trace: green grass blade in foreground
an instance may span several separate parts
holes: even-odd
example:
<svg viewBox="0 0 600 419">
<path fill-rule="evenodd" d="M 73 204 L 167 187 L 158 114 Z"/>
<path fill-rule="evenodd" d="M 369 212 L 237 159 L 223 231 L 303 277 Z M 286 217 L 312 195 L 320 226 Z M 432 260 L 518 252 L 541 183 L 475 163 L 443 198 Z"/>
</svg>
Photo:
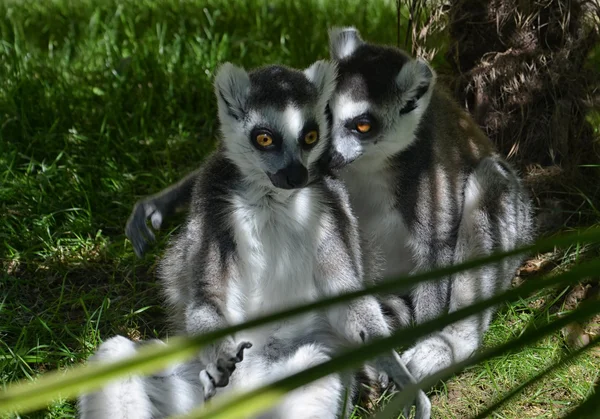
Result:
<svg viewBox="0 0 600 419">
<path fill-rule="evenodd" d="M 0 394 L 0 413 L 14 410 L 29 411 L 44 407 L 49 402 L 59 397 L 70 398 L 82 393 L 94 390 L 113 378 L 130 373 L 150 373 L 165 367 L 174 362 L 184 360 L 192 355 L 204 345 L 227 335 L 305 312 L 326 307 L 372 293 L 383 293 L 392 291 L 399 287 L 393 280 L 360 291 L 354 292 L 276 313 L 200 336 L 174 339 L 169 345 L 158 348 L 144 347 L 138 356 L 109 364 L 81 366 L 66 372 L 53 371 L 43 376 L 35 383 L 19 382 Z M 410 286 L 417 283 L 447 275 L 517 254 L 519 250 L 515 250 L 462 264 L 406 277 L 402 281 L 403 286 Z M 497 296 L 489 302 L 483 302 L 436 320 L 406 331 L 406 335 L 416 338 L 436 330 L 441 327 L 484 309 L 494 300 L 494 304 L 503 301 L 504 296 Z M 572 243 L 594 241 L 600 239 L 600 229 L 596 229 L 541 241 L 533 246 L 527 246 L 525 250 L 547 249 L 559 245 L 567 245 Z M 409 339 L 402 339 L 397 337 L 393 342 L 395 346 L 413 341 Z M 516 290 L 511 290 L 515 296 L 526 290 L 525 285 Z M 572 272 L 580 271 L 590 264 L 577 266 Z M 547 280 L 535 289 L 541 288 L 553 281 Z M 555 283 L 557 278 L 565 278 L 566 273 L 552 278 Z M 589 275 L 589 269 L 582 275 Z"/>
<path fill-rule="evenodd" d="M 105 364 L 91 364 L 75 367 L 63 372 L 59 371 L 52 371 L 43 376 L 36 382 L 22 381 L 9 387 L 6 391 L 0 393 L 0 417 L 3 413 L 30 412 L 42 408 L 54 400 L 60 398 L 70 399 L 84 392 L 99 388 L 111 380 L 132 372 L 139 374 L 149 374 L 176 362 L 184 361 L 195 355 L 204 344 L 177 336 L 167 345 L 150 345 L 140 348 L 136 356 Z"/>
<path fill-rule="evenodd" d="M 525 333 L 518 338 L 507 343 L 475 354 L 470 358 L 445 369 L 431 376 L 426 378 L 416 385 L 411 385 L 407 386 L 404 392 L 400 393 L 392 399 L 382 412 L 375 416 L 376 419 L 388 419 L 394 417 L 394 412 L 399 410 L 402 405 L 413 396 L 419 388 L 430 388 L 438 382 L 448 379 L 465 368 L 504 354 L 511 351 L 532 343 L 566 326 L 572 322 L 584 320 L 600 312 L 600 305 L 594 302 L 586 302 L 577 309 L 565 316 L 553 322 L 543 326 L 535 330 Z"/>
<path fill-rule="evenodd" d="M 287 392 L 324 376 L 347 368 L 351 365 L 358 365 L 362 362 L 373 357 L 376 348 L 377 353 L 390 349 L 394 346 L 388 344 L 394 337 L 370 344 L 362 346 L 350 352 L 345 353 L 317 366 L 308 369 L 258 389 L 241 394 L 221 397 L 212 401 L 210 405 L 199 407 L 188 414 L 176 417 L 180 419 L 188 419 L 192 418 L 213 419 L 237 418 L 241 415 L 257 414 L 271 407 L 281 399 Z M 568 315 L 561 319 L 522 337 L 514 341 L 514 344 L 501 346 L 502 353 L 540 338 L 559 329 L 570 322 L 592 316 L 600 311 L 600 306 L 589 304 L 587 306 Z M 405 387 L 407 392 L 403 392 L 388 405 L 395 402 L 395 406 L 380 413 L 384 417 L 396 417 L 401 410 L 400 405 L 411 399 L 418 388 L 426 388 L 436 383 L 438 379 L 433 380 L 429 379 L 417 384 Z M 472 363 L 483 361 L 479 358 L 476 362 L 472 359 L 460 364 L 460 369 Z M 447 377 L 449 369 L 442 372 Z"/>
<path fill-rule="evenodd" d="M 501 407 L 528 387 L 532 386 L 554 371 L 583 354 L 597 345 L 600 344 L 600 338 L 596 338 L 587 345 L 569 353 L 561 358 L 559 361 L 547 368 L 542 372 L 528 380 L 524 383 L 511 390 L 500 399 L 487 408 L 482 412 L 473 417 L 473 419 L 484 419 L 489 417 L 493 412 Z"/>
<path fill-rule="evenodd" d="M 289 391 L 320 377 L 346 368 L 350 365 L 358 365 L 364 360 L 372 358 L 375 354 L 375 349 L 378 353 L 395 347 L 389 342 L 401 340 L 405 343 L 413 341 L 426 334 L 419 326 L 409 330 L 402 334 L 410 335 L 412 339 L 402 339 L 398 334 L 373 344 L 365 345 L 359 349 L 334 358 L 330 361 L 252 392 L 213 401 L 210 406 L 200 408 L 181 418 L 220 418 L 237 417 L 242 414 L 258 413 L 270 407 L 274 404 Z M 595 271 L 600 265 L 599 259 L 584 268 L 565 273 L 569 279 L 579 278 L 587 272 Z M 578 318 L 592 315 L 600 311 L 600 307 L 593 307 L 592 314 L 586 313 L 574 313 L 560 322 L 572 321 L 573 317 Z M 552 323 L 545 333 L 547 334 L 563 326 L 558 324 Z M 434 330 L 438 329 L 434 323 L 440 323 L 434 320 L 428 323 Z M 554 284 L 561 281 L 557 276 L 551 279 Z M 516 289 L 510 291 L 513 297 L 517 297 Z M 489 307 L 490 303 L 486 301 L 479 305 Z M 538 287 L 530 286 L 525 288 L 540 288 L 540 284 L 532 283 Z M 442 323 L 450 323 L 453 321 L 445 321 Z M 463 312 L 460 317 L 466 317 Z M 527 334 L 522 338 L 527 339 Z M 257 409 L 250 412 L 249 409 Z"/>
</svg>

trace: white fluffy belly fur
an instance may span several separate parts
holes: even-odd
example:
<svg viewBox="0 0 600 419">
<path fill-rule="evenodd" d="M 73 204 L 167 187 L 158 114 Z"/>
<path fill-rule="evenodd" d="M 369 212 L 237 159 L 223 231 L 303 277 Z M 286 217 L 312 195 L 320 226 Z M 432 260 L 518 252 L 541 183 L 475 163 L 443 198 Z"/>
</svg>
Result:
<svg viewBox="0 0 600 419">
<path fill-rule="evenodd" d="M 316 192 L 309 189 L 302 189 L 284 202 L 269 200 L 266 205 L 262 202 L 254 203 L 251 199 L 240 197 L 236 204 L 235 238 L 239 256 L 238 263 L 239 277 L 230 282 L 230 300 L 227 308 L 227 316 L 230 322 L 235 323 L 316 300 L 319 294 L 315 282 L 314 275 L 319 236 L 319 230 L 313 227 L 318 224 L 319 208 L 314 202 Z M 254 348 L 262 347 L 275 338 L 280 338 L 285 341 L 296 341 L 300 335 L 306 336 L 318 327 L 320 322 L 315 314 L 309 314 L 245 332 L 237 338 L 246 338 L 253 343 Z"/>
</svg>

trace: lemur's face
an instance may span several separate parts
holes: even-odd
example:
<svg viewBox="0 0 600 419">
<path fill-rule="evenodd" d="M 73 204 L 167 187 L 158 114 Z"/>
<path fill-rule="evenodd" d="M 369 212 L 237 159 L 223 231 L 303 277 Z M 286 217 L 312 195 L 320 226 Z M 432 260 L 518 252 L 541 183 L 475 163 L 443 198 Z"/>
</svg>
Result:
<svg viewBox="0 0 600 419">
<path fill-rule="evenodd" d="M 215 81 L 216 92 L 219 105 L 219 115 L 228 157 L 235 162 L 247 179 L 268 187 L 291 189 L 304 187 L 309 182 L 310 172 L 329 145 L 329 137 L 324 109 L 334 89 L 336 73 L 335 64 L 320 60 L 304 71 L 296 70 L 280 66 L 268 66 L 249 73 L 230 64 L 226 64 L 220 69 Z"/>
<path fill-rule="evenodd" d="M 338 79 L 336 89 L 330 101 L 332 150 L 331 166 L 335 168 L 344 166 L 358 159 L 373 166 L 381 167 L 381 163 L 408 146 L 414 138 L 414 133 L 429 102 L 435 78 L 434 71 L 423 61 L 413 59 L 402 51 L 396 48 L 370 44 L 361 40 L 357 31 L 352 28 L 330 30 L 330 51 L 332 56 L 338 63 Z"/>
</svg>

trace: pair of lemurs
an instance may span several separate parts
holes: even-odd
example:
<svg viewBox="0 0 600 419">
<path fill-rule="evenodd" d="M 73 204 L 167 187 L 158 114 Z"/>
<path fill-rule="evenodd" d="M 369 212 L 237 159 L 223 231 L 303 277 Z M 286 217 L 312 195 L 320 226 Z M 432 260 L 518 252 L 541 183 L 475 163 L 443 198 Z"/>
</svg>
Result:
<svg viewBox="0 0 600 419">
<path fill-rule="evenodd" d="M 153 234 L 146 224 L 148 218 L 155 229 L 178 208 L 189 207 L 187 222 L 168 248 L 159 270 L 174 325 L 183 333 L 200 333 L 284 307 L 363 287 L 365 282 L 461 262 L 531 242 L 533 235 L 531 203 L 518 177 L 470 118 L 435 83 L 435 73 L 423 60 L 415 60 L 397 48 L 363 42 L 355 28 L 330 30 L 331 62 L 319 61 L 303 72 L 272 65 L 249 73 L 228 63 L 222 66 L 214 79 L 223 139 L 219 148 L 199 169 L 168 189 L 137 203 L 126 229 L 137 254 L 141 256 Z M 405 294 L 361 299 L 343 306 L 270 325 L 229 338 L 203 351 L 197 360 L 145 378 L 132 377 L 80 398 L 81 417 L 161 417 L 187 410 L 223 389 L 253 387 L 322 362 L 345 343 L 358 344 L 414 322 L 419 323 L 458 309 L 506 289 L 521 259 L 515 258 L 420 285 Z M 373 360 L 374 371 L 388 375 L 400 388 L 470 356 L 477 348 L 495 310 L 491 309 L 461 321 L 420 340 L 399 357 L 393 351 Z M 344 387 L 354 382 L 354 375 L 331 375 L 295 391 L 263 417 L 334 418 L 344 404 Z M 118 336 L 105 342 L 94 358 L 108 360 L 135 353 L 137 344 Z M 429 400 L 421 391 L 416 401 L 418 417 L 430 417 Z"/>
</svg>

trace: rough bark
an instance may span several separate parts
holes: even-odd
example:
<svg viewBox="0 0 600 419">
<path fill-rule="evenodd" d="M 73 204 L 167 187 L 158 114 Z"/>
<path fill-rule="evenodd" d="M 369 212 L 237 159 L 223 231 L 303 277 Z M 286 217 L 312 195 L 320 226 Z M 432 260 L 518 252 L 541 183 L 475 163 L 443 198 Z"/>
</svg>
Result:
<svg viewBox="0 0 600 419">
<path fill-rule="evenodd" d="M 450 44 L 446 57 L 452 68 L 454 93 L 498 147 L 528 178 L 536 196 L 547 199 L 558 183 L 566 181 L 577 182 L 586 190 L 580 164 L 599 164 L 600 154 L 594 142 L 594 132 L 586 117 L 589 108 L 600 105 L 600 70 L 590 67 L 588 56 L 599 40 L 598 29 L 600 2 L 580 0 L 450 0 L 448 20 Z M 598 190 L 598 185 L 589 185 L 591 193 Z"/>
<path fill-rule="evenodd" d="M 594 8 L 585 1 L 547 0 L 543 1 L 521 0 L 452 0 L 450 9 L 449 28 L 451 43 L 447 57 L 458 76 L 454 91 L 501 150 L 521 164 L 538 163 L 544 166 L 559 163 L 576 164 L 590 156 L 592 137 L 589 124 L 585 120 L 585 114 L 594 100 L 598 104 L 598 70 L 586 67 L 586 58 L 598 40 L 598 30 L 591 18 Z"/>
</svg>

